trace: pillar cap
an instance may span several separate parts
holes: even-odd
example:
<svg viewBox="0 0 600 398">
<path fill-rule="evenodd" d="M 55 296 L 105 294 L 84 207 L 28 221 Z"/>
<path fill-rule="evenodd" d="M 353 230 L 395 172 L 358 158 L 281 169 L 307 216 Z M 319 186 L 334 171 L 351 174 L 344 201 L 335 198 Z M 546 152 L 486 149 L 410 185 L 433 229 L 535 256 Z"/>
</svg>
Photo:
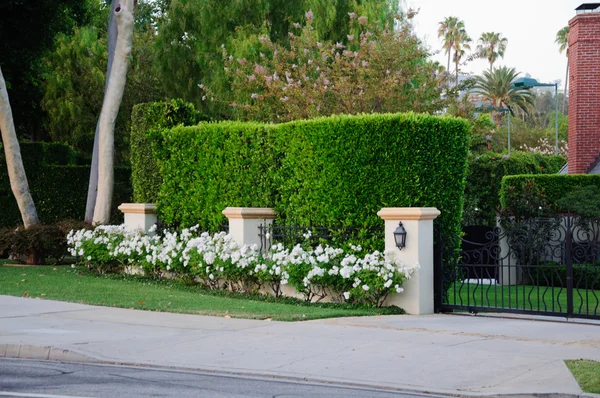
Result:
<svg viewBox="0 0 600 398">
<path fill-rule="evenodd" d="M 273 208 L 269 208 L 240 207 L 227 207 L 221 212 L 229 219 L 276 219 L 276 214 Z"/>
<path fill-rule="evenodd" d="M 127 214 L 156 214 L 157 207 L 156 204 L 148 203 L 122 203 L 118 208 L 122 213 Z"/>
<path fill-rule="evenodd" d="M 423 207 L 419 208 L 415 207 L 404 207 L 400 208 L 383 208 L 376 214 L 384 220 L 396 220 L 400 221 L 409 220 L 433 220 L 438 217 L 441 213 L 437 208 L 433 207 Z"/>
</svg>

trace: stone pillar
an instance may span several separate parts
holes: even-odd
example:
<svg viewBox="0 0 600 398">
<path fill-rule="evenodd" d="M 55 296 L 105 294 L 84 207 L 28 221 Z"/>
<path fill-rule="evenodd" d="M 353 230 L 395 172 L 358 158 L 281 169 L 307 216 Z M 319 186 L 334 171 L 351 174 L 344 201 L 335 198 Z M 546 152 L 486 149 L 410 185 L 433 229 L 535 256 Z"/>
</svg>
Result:
<svg viewBox="0 0 600 398">
<path fill-rule="evenodd" d="M 387 300 L 387 305 L 396 305 L 404 309 L 409 314 L 417 315 L 430 314 L 434 313 L 434 241 L 433 220 L 442 213 L 436 208 L 383 208 L 377 213 L 385 222 L 385 250 L 396 250 L 401 262 L 409 266 L 420 264 L 420 269 L 414 272 L 411 278 L 403 286 L 404 292 L 400 294 L 395 294 Z M 400 251 L 396 246 L 393 233 L 397 227 L 400 220 L 407 232 L 406 239 L 406 246 Z"/>
<path fill-rule="evenodd" d="M 259 235 L 259 225 L 267 226 L 271 225 L 276 216 L 275 211 L 270 208 L 233 207 L 228 207 L 221 212 L 229 219 L 229 232 L 233 237 L 235 241 L 242 245 L 251 245 L 255 244 L 260 248 L 261 242 Z"/>
<path fill-rule="evenodd" d="M 129 230 L 140 230 L 147 232 L 151 227 L 157 223 L 156 204 L 140 203 L 123 203 L 118 208 L 124 215 L 124 223 Z"/>
</svg>

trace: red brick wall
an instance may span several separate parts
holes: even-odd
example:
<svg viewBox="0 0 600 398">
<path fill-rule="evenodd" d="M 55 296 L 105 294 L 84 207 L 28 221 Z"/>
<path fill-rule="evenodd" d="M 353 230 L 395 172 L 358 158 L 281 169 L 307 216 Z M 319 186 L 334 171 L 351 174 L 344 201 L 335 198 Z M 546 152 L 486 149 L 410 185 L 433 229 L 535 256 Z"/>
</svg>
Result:
<svg viewBox="0 0 600 398">
<path fill-rule="evenodd" d="M 569 22 L 570 29 L 569 44 L 570 69 L 569 74 L 569 106 L 568 110 L 569 124 L 569 174 L 580 174 L 585 172 L 600 152 L 600 14 L 579 14 Z"/>
</svg>

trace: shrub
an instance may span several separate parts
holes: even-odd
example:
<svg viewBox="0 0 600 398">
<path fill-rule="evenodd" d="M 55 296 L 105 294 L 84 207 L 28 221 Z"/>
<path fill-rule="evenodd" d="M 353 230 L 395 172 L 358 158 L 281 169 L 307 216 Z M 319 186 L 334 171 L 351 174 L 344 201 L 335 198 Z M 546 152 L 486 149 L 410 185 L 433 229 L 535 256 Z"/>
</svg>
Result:
<svg viewBox="0 0 600 398">
<path fill-rule="evenodd" d="M 40 220 L 44 225 L 49 225 L 63 219 L 73 219 L 82 218 L 85 212 L 87 196 L 87 189 L 90 173 L 90 166 L 77 166 L 78 156 L 71 148 L 63 144 L 45 143 L 21 143 L 21 150 L 30 189 Z M 0 227 L 16 227 L 22 223 L 21 215 L 11 189 L 5 159 L 0 154 L 0 222 Z M 119 204 L 130 201 L 131 195 L 130 169 L 118 167 L 115 171 L 115 182 L 112 221 L 117 222 L 123 219 L 117 208 Z"/>
<path fill-rule="evenodd" d="M 373 228 L 383 223 L 376 214 L 382 207 L 433 206 L 441 210 L 441 217 L 446 233 L 459 234 L 469 139 L 469 125 L 462 119 L 410 114 L 339 116 L 271 125 L 252 123 L 204 123 L 194 127 L 178 127 L 156 135 L 156 152 L 164 179 L 158 202 L 160 218 L 169 223 L 180 222 L 184 227 L 198 223 L 204 230 L 215 230 L 225 220 L 220 211 L 229 206 L 275 207 L 280 217 L 297 224 L 311 226 Z"/>
<path fill-rule="evenodd" d="M 53 225 L 37 225 L 27 229 L 21 227 L 0 229 L 0 253 L 5 253 L 20 261 L 26 261 L 40 265 L 45 264 L 47 260 L 52 259 L 54 264 L 60 263 L 68 253 L 68 248 L 66 236 L 71 229 L 89 228 L 89 226 L 83 222 L 72 220 L 65 220 Z"/>
<path fill-rule="evenodd" d="M 205 232 L 197 236 L 197 227 L 185 229 L 180 233 L 165 231 L 164 236 L 156 235 L 150 236 L 137 231 L 128 231 L 122 226 L 103 226 L 92 230 L 71 231 L 68 236 L 71 253 L 79 257 L 81 262 L 101 273 L 120 270 L 125 266 L 138 267 L 153 276 L 159 278 L 166 273 L 189 281 L 198 280 L 211 289 L 225 289 L 250 293 L 257 292 L 261 286 L 270 286 L 276 296 L 281 296 L 281 286 L 290 283 L 309 301 L 318 300 L 328 293 L 338 301 L 380 307 L 391 292 L 402 292 L 401 286 L 416 268 L 403 265 L 392 253 L 368 252 L 363 253 L 357 248 L 349 252 L 337 248 L 318 246 L 315 250 L 297 245 L 290 249 L 276 244 L 262 256 L 255 246 L 239 246 L 231 236 L 222 232 L 211 235 Z"/>
<path fill-rule="evenodd" d="M 543 156 L 537 153 L 521 152 L 513 152 L 510 156 L 491 152 L 483 154 L 470 156 L 465 192 L 464 225 L 481 225 L 494 226 L 496 222 L 496 213 L 500 206 L 500 194 L 503 178 L 510 175 L 531 174 L 552 174 L 558 172 L 566 161 L 563 156 Z"/>
<path fill-rule="evenodd" d="M 556 175 L 520 175 L 503 177 L 500 198 L 503 207 L 510 206 L 510 197 L 509 193 L 511 189 L 519 189 L 528 184 L 533 184 L 544 192 L 547 200 L 548 206 L 555 208 L 561 212 L 567 212 L 571 210 L 585 211 L 586 202 L 581 200 L 590 196 L 585 193 L 592 188 L 585 188 L 593 186 L 597 190 L 600 186 L 600 175 Z M 561 200 L 571 194 L 571 199 L 580 201 L 571 203 Z M 590 201 L 595 205 L 593 196 Z M 582 191 L 582 187 L 587 189 Z"/>
<path fill-rule="evenodd" d="M 186 103 L 180 100 L 172 100 L 168 102 L 162 102 L 138 104 L 133 107 L 130 142 L 131 148 L 131 158 L 134 201 L 138 203 L 156 203 L 162 180 L 158 167 L 152 153 L 152 149 L 147 139 L 147 134 L 152 131 L 167 128 L 171 128 L 180 124 L 187 125 L 193 125 L 205 118 L 197 113 L 192 104 Z"/>
</svg>

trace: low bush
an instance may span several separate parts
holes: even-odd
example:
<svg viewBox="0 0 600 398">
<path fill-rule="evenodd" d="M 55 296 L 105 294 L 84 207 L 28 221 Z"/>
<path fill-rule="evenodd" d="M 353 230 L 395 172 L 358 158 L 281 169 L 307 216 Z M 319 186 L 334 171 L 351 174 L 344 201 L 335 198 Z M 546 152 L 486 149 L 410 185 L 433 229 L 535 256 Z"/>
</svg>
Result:
<svg viewBox="0 0 600 398">
<path fill-rule="evenodd" d="M 528 152 L 513 152 L 510 156 L 497 153 L 488 152 L 488 153 L 473 155 L 469 156 L 467 179 L 465 190 L 465 203 L 463 215 L 463 225 L 481 225 L 494 226 L 496 222 L 496 213 L 500 207 L 500 197 L 503 178 L 510 175 L 535 174 L 552 174 L 557 173 L 566 161 L 564 157 L 551 155 L 551 156 Z"/>
<path fill-rule="evenodd" d="M 547 206 L 557 211 L 566 213 L 570 211 L 576 214 L 587 216 L 595 216 L 597 209 L 598 197 L 594 197 L 594 193 L 600 189 L 600 175 L 520 175 L 503 177 L 500 199 L 503 208 L 511 207 L 514 199 L 511 193 L 516 191 L 523 190 L 525 186 L 531 185 L 536 189 L 543 192 L 546 199 Z"/>
<path fill-rule="evenodd" d="M 43 265 L 50 260 L 55 264 L 61 263 L 68 252 L 68 246 L 66 236 L 73 229 L 89 228 L 89 226 L 83 222 L 72 220 L 65 220 L 53 225 L 38 225 L 26 229 L 22 227 L 14 228 L 6 228 L 0 229 L 0 252 L 18 261 L 27 262 L 32 264 Z"/>
<path fill-rule="evenodd" d="M 137 232 L 128 231 L 122 226 L 102 226 L 92 230 L 71 231 L 67 237 L 71 254 L 78 257 L 83 264 L 101 273 L 120 271 L 127 266 L 143 270 L 145 274 L 160 278 L 166 274 L 191 282 L 198 281 L 213 290 L 223 289 L 248 293 L 256 293 L 262 288 L 271 288 L 276 298 L 282 294 L 282 286 L 290 284 L 309 301 L 318 301 L 328 295 L 335 301 L 380 307 L 391 292 L 402 292 L 402 284 L 411 274 L 415 268 L 404 265 L 391 253 L 363 252 L 359 246 L 349 251 L 320 245 L 314 249 L 300 245 L 288 249 L 280 244 L 273 245 L 263 256 L 256 246 L 240 246 L 228 235 L 222 232 L 211 235 L 205 232 L 198 235 L 196 226 L 178 233 L 165 231 L 163 235 L 148 235 Z"/>
</svg>

